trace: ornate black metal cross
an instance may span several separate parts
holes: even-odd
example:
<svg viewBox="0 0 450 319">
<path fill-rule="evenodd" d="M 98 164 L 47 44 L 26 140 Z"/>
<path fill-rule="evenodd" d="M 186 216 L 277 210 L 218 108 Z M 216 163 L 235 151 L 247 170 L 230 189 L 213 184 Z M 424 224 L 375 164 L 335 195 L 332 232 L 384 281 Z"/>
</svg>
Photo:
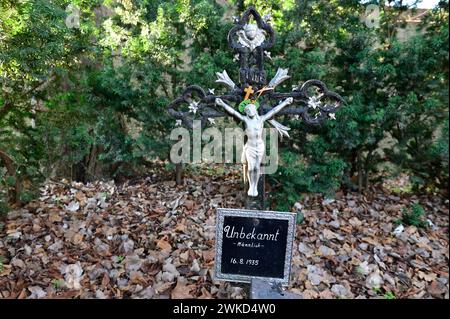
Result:
<svg viewBox="0 0 450 319">
<path fill-rule="evenodd" d="M 252 101 L 258 100 L 259 105 L 258 112 L 261 117 L 268 113 L 278 101 L 289 98 L 293 99 L 292 105 L 281 110 L 277 115 L 292 115 L 302 119 L 306 124 L 317 125 L 329 118 L 334 119 L 334 115 L 343 100 L 338 94 L 328 90 L 324 83 L 318 80 L 308 80 L 288 93 L 278 93 L 274 91 L 278 85 L 290 77 L 287 69 L 279 68 L 275 76 L 267 84 L 267 75 L 263 65 L 264 58 L 269 55 L 268 50 L 275 44 L 275 33 L 269 22 L 270 16 L 261 17 L 254 7 L 249 7 L 240 18 L 236 18 L 234 27 L 229 31 L 228 38 L 229 45 L 237 55 L 240 64 L 239 75 L 239 84 L 235 84 L 225 71 L 216 73 L 218 78 L 216 82 L 225 85 L 229 91 L 223 95 L 217 95 L 211 90 L 207 93 L 200 87 L 196 85 L 189 86 L 183 91 L 182 95 L 171 103 L 168 108 L 170 114 L 187 128 L 192 128 L 194 116 L 201 121 L 202 128 L 206 126 L 207 122 L 215 118 L 229 116 L 215 104 L 217 98 L 229 103 L 236 105 L 253 97 Z M 258 198 L 248 198 L 246 208 L 264 209 L 264 178 L 260 178 L 258 184 Z M 277 129 L 280 134 L 288 136 L 287 128 L 271 118 L 268 122 Z M 181 110 L 183 104 L 189 106 L 185 111 Z M 254 21 L 250 21 L 252 16 Z"/>
</svg>

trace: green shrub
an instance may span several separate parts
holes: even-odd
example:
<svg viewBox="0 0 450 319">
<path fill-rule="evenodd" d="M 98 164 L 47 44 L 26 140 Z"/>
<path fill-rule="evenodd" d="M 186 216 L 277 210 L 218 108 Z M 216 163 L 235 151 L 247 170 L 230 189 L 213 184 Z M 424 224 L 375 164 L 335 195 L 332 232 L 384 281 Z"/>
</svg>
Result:
<svg viewBox="0 0 450 319">
<path fill-rule="evenodd" d="M 384 299 L 393 300 L 391 299 L 396 299 L 396 297 L 394 293 L 390 291 L 388 291 L 384 294 L 383 298 L 384 296 Z"/>
<path fill-rule="evenodd" d="M 0 255 L 0 273 L 3 272 L 4 268 L 4 264 L 5 260 L 3 256 Z"/>
<path fill-rule="evenodd" d="M 409 225 L 419 227 L 426 227 L 427 225 L 426 221 L 424 219 L 425 212 L 421 205 L 417 204 L 413 204 L 409 210 L 405 209 L 403 209 L 401 222 L 407 225 Z"/>
<path fill-rule="evenodd" d="M 276 186 L 274 191 L 269 194 L 269 199 L 278 210 L 289 210 L 295 202 L 300 200 L 300 193 L 321 193 L 331 197 L 340 185 L 340 181 L 346 164 L 340 159 L 330 154 L 321 153 L 318 146 L 313 153 L 308 152 L 307 156 L 302 156 L 294 152 L 285 150 L 280 153 L 280 162 L 276 174 L 268 175 L 269 180 Z"/>
</svg>

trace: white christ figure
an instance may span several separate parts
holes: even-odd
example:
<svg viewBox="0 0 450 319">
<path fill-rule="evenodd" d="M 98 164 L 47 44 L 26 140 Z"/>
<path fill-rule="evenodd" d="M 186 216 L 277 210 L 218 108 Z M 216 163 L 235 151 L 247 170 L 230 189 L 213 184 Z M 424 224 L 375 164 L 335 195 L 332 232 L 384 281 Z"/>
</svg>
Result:
<svg viewBox="0 0 450 319">
<path fill-rule="evenodd" d="M 247 165 L 247 172 L 245 173 L 249 184 L 248 196 L 254 197 L 258 196 L 257 186 L 260 174 L 260 168 L 265 151 L 265 145 L 262 137 L 263 133 L 264 122 L 270 119 L 285 107 L 293 102 L 293 97 L 288 98 L 265 114 L 260 116 L 255 105 L 251 103 L 246 105 L 244 111 L 245 115 L 241 114 L 232 107 L 225 103 L 222 99 L 218 98 L 215 101 L 217 105 L 221 106 L 231 115 L 244 122 L 246 127 L 245 132 L 247 136 L 247 141 L 243 148 L 242 159 L 244 166 Z"/>
</svg>

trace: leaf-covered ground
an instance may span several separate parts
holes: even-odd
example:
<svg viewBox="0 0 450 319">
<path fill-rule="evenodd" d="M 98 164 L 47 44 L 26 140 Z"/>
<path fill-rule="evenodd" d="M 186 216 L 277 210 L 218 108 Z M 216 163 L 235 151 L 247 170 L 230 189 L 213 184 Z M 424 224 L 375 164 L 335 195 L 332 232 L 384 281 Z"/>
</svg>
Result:
<svg viewBox="0 0 450 319">
<path fill-rule="evenodd" d="M 246 285 L 211 281 L 214 262 L 215 213 L 217 207 L 242 208 L 243 204 L 241 181 L 233 170 L 222 174 L 191 174 L 186 177 L 184 186 L 176 187 L 172 181 L 159 180 L 159 174 L 117 185 L 112 182 L 97 182 L 89 184 L 58 182 L 48 182 L 42 189 L 41 197 L 23 208 L 10 213 L 0 232 L 0 298 L 247 298 Z M 449 298 L 448 269 L 449 253 L 448 200 L 439 196 L 395 195 L 378 186 L 367 195 L 338 193 L 333 200 L 311 195 L 304 198 L 301 203 L 304 220 L 297 228 L 292 270 L 291 284 L 287 289 L 306 298 Z M 425 208 L 428 227 L 419 229 L 413 226 L 397 227 L 396 221 L 401 218 L 403 208 L 409 208 L 415 201 Z M 301 207 L 297 204 L 293 211 Z"/>
</svg>

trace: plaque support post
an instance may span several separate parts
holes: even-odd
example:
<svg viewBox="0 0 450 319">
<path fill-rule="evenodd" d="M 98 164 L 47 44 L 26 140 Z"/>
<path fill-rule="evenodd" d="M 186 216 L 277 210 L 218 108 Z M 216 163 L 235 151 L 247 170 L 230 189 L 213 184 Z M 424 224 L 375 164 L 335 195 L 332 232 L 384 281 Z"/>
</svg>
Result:
<svg viewBox="0 0 450 319">
<path fill-rule="evenodd" d="M 275 283 L 257 278 L 252 278 L 250 286 L 250 299 L 302 299 L 302 296 L 294 293 L 288 292 L 283 290 L 280 283 Z"/>
</svg>

